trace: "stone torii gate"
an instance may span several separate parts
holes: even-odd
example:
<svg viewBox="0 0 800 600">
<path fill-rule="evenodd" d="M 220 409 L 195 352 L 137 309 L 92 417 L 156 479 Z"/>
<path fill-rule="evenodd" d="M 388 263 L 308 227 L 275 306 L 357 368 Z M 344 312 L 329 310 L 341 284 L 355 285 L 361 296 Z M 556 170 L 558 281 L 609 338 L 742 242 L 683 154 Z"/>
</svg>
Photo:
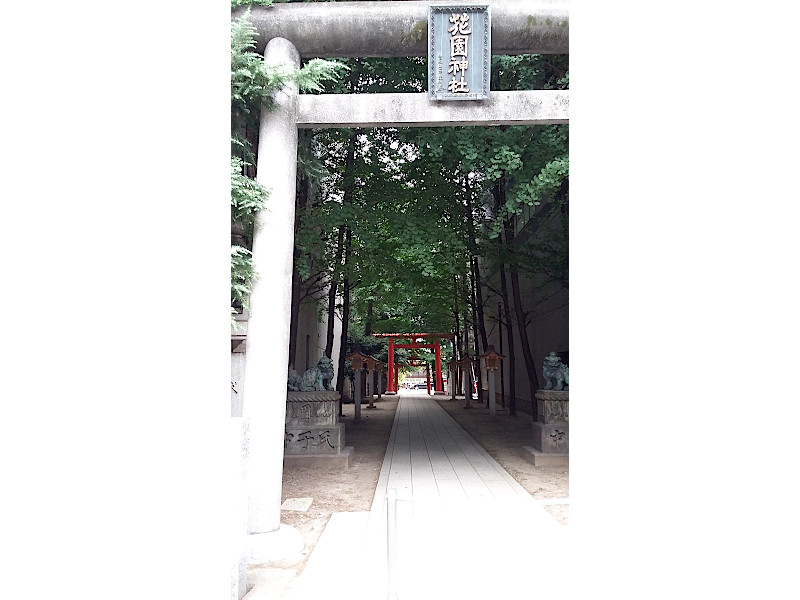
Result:
<svg viewBox="0 0 800 600">
<path fill-rule="evenodd" d="M 271 191 L 268 207 L 256 215 L 261 224 L 254 236 L 252 258 L 257 277 L 250 299 L 242 415 L 246 421 L 248 452 L 247 476 L 249 553 L 251 562 L 279 560 L 303 545 L 298 532 L 280 524 L 284 429 L 294 234 L 298 128 L 553 124 L 568 123 L 569 92 L 556 90 L 492 92 L 489 100 L 439 103 L 427 99 L 427 94 L 299 95 L 297 85 L 291 83 L 276 94 L 273 111 L 261 111 L 256 179 Z M 257 50 L 268 64 L 300 67 L 300 57 L 362 57 L 423 56 L 427 55 L 428 7 L 435 2 L 415 1 L 295 3 L 251 8 L 251 20 L 259 35 Z M 568 54 L 569 23 L 568 2 L 500 0 L 492 3 L 491 54 Z M 232 19 L 243 15 L 244 7 L 232 11 Z"/>
</svg>

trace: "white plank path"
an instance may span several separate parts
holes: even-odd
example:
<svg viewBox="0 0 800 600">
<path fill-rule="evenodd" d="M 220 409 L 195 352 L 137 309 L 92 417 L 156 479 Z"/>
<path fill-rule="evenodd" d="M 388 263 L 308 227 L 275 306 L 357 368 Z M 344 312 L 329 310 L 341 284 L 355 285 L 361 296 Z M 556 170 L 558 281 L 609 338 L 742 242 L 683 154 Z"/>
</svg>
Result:
<svg viewBox="0 0 800 600">
<path fill-rule="evenodd" d="M 566 527 L 562 526 L 429 396 L 423 394 L 401 395 L 369 517 L 349 521 L 355 526 L 348 530 L 338 526 L 345 522 L 338 518 L 330 536 L 326 527 L 312 555 L 340 556 L 340 560 L 328 559 L 329 567 L 313 569 L 311 558 L 301 579 L 304 586 L 295 586 L 299 594 L 290 598 L 321 594 L 326 598 L 387 599 L 387 491 L 395 488 L 397 496 L 397 538 L 395 575 L 397 598 L 418 600 L 447 598 L 526 597 L 548 593 L 564 595 L 567 579 Z M 341 586 L 336 584 L 332 572 L 343 574 Z"/>
</svg>

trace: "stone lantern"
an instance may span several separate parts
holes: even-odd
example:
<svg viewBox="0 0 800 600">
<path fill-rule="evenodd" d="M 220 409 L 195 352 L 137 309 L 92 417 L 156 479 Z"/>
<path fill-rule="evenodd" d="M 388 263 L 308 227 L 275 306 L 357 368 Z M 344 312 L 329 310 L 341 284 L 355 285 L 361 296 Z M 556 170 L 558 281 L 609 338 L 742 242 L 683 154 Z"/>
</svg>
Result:
<svg viewBox="0 0 800 600">
<path fill-rule="evenodd" d="M 496 352 L 493 345 L 489 345 L 486 353 L 479 357 L 482 362 L 484 367 L 487 371 L 489 392 L 489 411 L 491 416 L 496 416 L 495 386 L 495 371 L 500 367 L 500 360 L 506 357 Z"/>
</svg>

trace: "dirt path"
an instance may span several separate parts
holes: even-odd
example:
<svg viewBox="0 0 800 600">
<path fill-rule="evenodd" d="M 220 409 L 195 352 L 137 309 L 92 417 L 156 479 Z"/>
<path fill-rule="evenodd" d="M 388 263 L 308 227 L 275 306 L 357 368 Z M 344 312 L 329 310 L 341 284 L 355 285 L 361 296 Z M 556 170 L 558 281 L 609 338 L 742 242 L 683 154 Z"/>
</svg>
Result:
<svg viewBox="0 0 800 600">
<path fill-rule="evenodd" d="M 306 545 L 301 555 L 294 559 L 271 564 L 248 567 L 248 588 L 258 585 L 259 597 L 280 598 L 283 591 L 302 570 L 332 513 L 370 510 L 398 403 L 397 396 L 383 396 L 374 409 L 362 408 L 362 422 L 353 423 L 354 405 L 344 404 L 345 445 L 355 447 L 350 468 L 284 467 L 282 500 L 293 498 L 312 498 L 313 502 L 307 511 L 282 511 L 281 522 L 299 529 Z M 536 499 L 566 499 L 569 495 L 569 467 L 536 467 L 523 458 L 522 447 L 531 444 L 531 417 L 523 413 L 514 418 L 501 411 L 492 419 L 484 405 L 478 404 L 471 410 L 463 409 L 463 400 L 451 401 L 444 399 L 435 401 Z M 557 503 L 545 507 L 561 524 L 568 525 L 569 505 Z"/>
</svg>

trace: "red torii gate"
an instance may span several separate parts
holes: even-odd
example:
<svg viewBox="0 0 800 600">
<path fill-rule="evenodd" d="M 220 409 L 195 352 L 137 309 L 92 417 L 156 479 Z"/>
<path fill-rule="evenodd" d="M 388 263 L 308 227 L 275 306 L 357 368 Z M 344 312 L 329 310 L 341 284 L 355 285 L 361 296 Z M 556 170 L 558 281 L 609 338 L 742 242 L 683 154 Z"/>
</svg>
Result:
<svg viewBox="0 0 800 600">
<path fill-rule="evenodd" d="M 419 359 L 413 358 L 407 360 L 407 364 L 411 366 L 425 366 L 426 370 L 426 380 L 427 394 L 431 395 L 431 374 L 430 365 L 427 361 Z M 395 387 L 397 387 L 397 380 L 395 383 Z"/>
<path fill-rule="evenodd" d="M 443 389 L 441 363 L 441 348 L 438 342 L 442 339 L 454 339 L 454 334 L 430 333 L 373 333 L 374 337 L 389 338 L 387 380 L 387 389 L 386 394 L 397 394 L 398 374 L 394 359 L 394 348 L 433 348 L 435 356 L 435 389 L 436 393 L 444 393 Z M 419 338 L 432 338 L 434 343 L 420 343 L 415 340 Z M 410 343 L 397 344 L 396 341 L 410 340 Z"/>
</svg>

